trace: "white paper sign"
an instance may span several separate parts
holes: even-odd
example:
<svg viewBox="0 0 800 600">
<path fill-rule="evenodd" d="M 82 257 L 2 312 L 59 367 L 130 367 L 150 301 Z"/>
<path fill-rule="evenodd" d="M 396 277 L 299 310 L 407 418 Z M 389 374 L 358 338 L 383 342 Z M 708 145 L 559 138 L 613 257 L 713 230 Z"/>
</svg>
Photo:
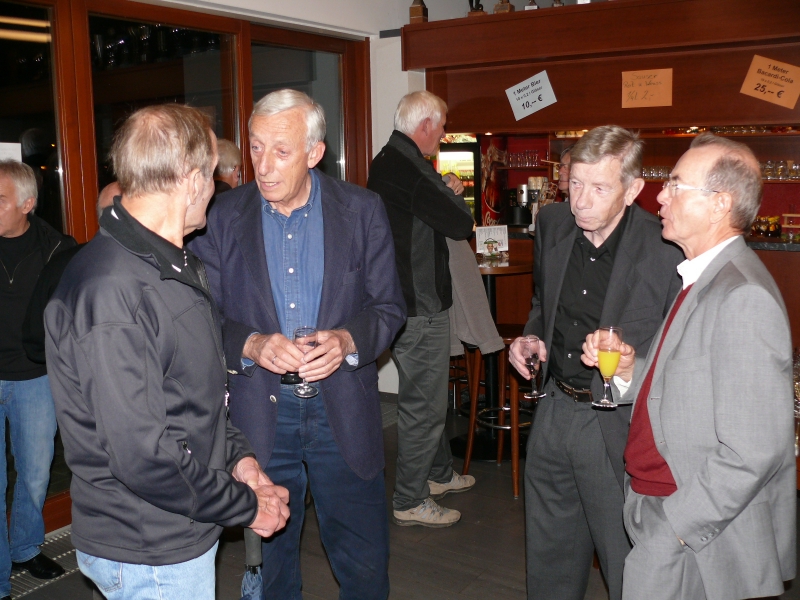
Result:
<svg viewBox="0 0 800 600">
<path fill-rule="evenodd" d="M 556 98 L 546 71 L 542 71 L 534 76 L 507 89 L 506 93 L 512 108 L 514 116 L 517 121 L 557 102 Z"/>
<path fill-rule="evenodd" d="M 475 232 L 476 236 L 476 252 L 488 255 L 494 255 L 501 251 L 508 252 L 508 229 L 506 225 L 500 226 L 477 227 Z"/>
<path fill-rule="evenodd" d="M 4 143 L 0 142 L 0 160 L 12 159 L 21 162 L 22 158 L 21 151 L 21 143 Z"/>
</svg>

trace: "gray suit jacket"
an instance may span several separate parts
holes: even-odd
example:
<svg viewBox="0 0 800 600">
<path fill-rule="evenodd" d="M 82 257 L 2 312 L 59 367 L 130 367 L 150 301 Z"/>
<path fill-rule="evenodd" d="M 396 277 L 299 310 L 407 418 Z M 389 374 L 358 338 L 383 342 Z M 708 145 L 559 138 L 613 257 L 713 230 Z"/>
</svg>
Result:
<svg viewBox="0 0 800 600">
<path fill-rule="evenodd" d="M 737 238 L 712 261 L 687 295 L 664 340 L 647 401 L 655 442 L 671 471 L 679 489 L 663 501 L 664 512 L 676 535 L 695 553 L 708 600 L 773 596 L 784 592 L 782 582 L 795 577 L 796 470 L 793 439 L 793 405 L 790 327 L 783 300 L 769 272 L 741 238 Z M 645 361 L 637 361 L 635 376 L 626 397 L 635 398 L 653 359 L 652 350 Z"/>
<path fill-rule="evenodd" d="M 638 354 L 645 355 L 654 337 L 682 284 L 675 267 L 683 260 L 683 253 L 675 246 L 662 240 L 660 223 L 657 218 L 634 204 L 629 208 L 630 212 L 620 241 L 602 311 L 600 326 L 616 325 L 623 328 L 625 342 L 633 346 Z M 534 334 L 544 340 L 549 350 L 552 341 L 557 307 L 571 252 L 576 238 L 583 234 L 576 224 L 568 202 L 545 206 L 537 216 L 534 264 L 534 295 L 525 334 Z M 624 480 L 623 452 L 626 444 L 631 412 L 627 404 L 611 411 L 598 411 L 598 418 L 609 457 L 621 488 Z M 596 398 L 602 395 L 602 378 L 596 371 L 591 388 Z M 548 364 L 543 364 L 543 381 L 547 374 Z"/>
</svg>

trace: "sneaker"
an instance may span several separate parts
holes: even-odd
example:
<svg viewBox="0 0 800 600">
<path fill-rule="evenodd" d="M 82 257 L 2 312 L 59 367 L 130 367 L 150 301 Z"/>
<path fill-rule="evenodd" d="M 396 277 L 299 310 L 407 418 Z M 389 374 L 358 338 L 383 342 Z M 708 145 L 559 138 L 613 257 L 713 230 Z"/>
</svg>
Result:
<svg viewBox="0 0 800 600">
<path fill-rule="evenodd" d="M 459 511 L 445 508 L 437 504 L 432 498 L 428 497 L 418 507 L 403 511 L 393 510 L 393 519 L 396 524 L 402 526 L 412 526 L 417 525 L 434 528 L 441 528 L 453 525 L 460 520 L 461 514 Z"/>
<path fill-rule="evenodd" d="M 458 493 L 467 491 L 475 485 L 475 478 L 470 475 L 460 475 L 453 470 L 451 481 L 443 484 L 428 480 L 430 491 L 430 496 L 435 499 L 439 499 L 450 493 Z"/>
</svg>

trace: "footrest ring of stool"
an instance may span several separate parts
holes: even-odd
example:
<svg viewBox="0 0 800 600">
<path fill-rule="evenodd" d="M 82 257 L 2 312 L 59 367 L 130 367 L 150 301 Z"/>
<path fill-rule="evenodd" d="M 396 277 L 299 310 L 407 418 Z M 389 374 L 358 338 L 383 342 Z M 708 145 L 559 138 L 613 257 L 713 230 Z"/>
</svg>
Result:
<svg viewBox="0 0 800 600">
<path fill-rule="evenodd" d="M 511 430 L 512 426 L 510 425 L 498 425 L 483 419 L 482 415 L 510 409 L 503 407 L 490 407 L 480 410 L 477 414 L 476 419 L 476 423 L 484 427 L 496 430 Z M 532 421 L 524 422 L 518 424 L 518 429 L 529 428 L 531 425 Z M 520 414 L 524 413 L 533 416 L 533 411 L 528 409 L 519 409 Z M 493 419 L 498 417 L 489 417 Z"/>
</svg>

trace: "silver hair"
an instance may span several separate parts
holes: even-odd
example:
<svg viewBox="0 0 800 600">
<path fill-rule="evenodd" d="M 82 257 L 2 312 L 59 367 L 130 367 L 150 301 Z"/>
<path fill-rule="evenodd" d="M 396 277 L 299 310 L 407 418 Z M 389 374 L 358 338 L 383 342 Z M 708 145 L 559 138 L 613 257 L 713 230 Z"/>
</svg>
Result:
<svg viewBox="0 0 800 600">
<path fill-rule="evenodd" d="M 763 192 L 763 184 L 757 158 L 747 145 L 722 137 L 718 137 L 709 132 L 705 132 L 696 137 L 691 144 L 691 149 L 713 146 L 717 147 L 723 152 L 707 172 L 703 184 L 706 189 L 730 193 L 732 198 L 731 226 L 742 232 L 748 232 L 760 208 Z"/>
<path fill-rule="evenodd" d="M 326 125 L 324 109 L 305 93 L 291 89 L 282 89 L 266 95 L 256 103 L 248 123 L 248 128 L 252 130 L 253 117 L 267 117 L 295 108 L 303 108 L 306 113 L 306 152 L 310 151 L 315 144 L 324 140 L 326 133 Z"/>
<path fill-rule="evenodd" d="M 621 161 L 621 179 L 623 186 L 627 189 L 635 179 L 641 176 L 642 164 L 642 158 L 644 143 L 636 133 L 616 125 L 609 125 L 594 128 L 583 135 L 570 151 L 571 163 L 573 167 L 576 163 L 595 164 L 607 157 L 613 157 Z"/>
<path fill-rule="evenodd" d="M 441 98 L 428 91 L 418 91 L 407 94 L 400 100 L 394 116 L 394 128 L 410 137 L 425 119 L 429 119 L 437 126 L 447 114 L 447 105 Z"/>
<path fill-rule="evenodd" d="M 242 165 L 242 154 L 238 147 L 234 142 L 221 138 L 217 139 L 218 161 L 214 175 L 226 176 L 233 172 L 236 167 Z"/>
<path fill-rule="evenodd" d="M 13 181 L 17 197 L 17 207 L 21 207 L 28 198 L 34 198 L 34 203 L 32 211 L 36 208 L 38 196 L 38 189 L 35 174 L 32 168 L 28 165 L 12 159 L 0 160 L 0 176 L 7 176 Z"/>
</svg>

